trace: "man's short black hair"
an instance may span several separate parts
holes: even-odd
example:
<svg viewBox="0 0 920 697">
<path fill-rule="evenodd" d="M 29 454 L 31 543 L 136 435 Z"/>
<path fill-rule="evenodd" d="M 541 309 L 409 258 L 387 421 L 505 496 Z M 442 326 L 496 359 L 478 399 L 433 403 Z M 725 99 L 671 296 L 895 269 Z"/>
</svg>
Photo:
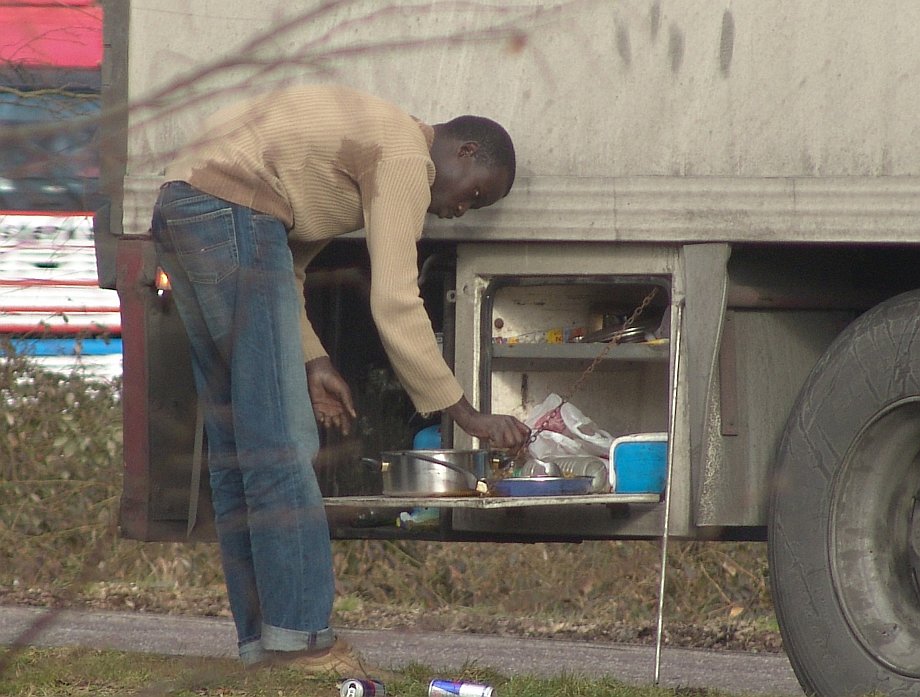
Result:
<svg viewBox="0 0 920 697">
<path fill-rule="evenodd" d="M 463 115 L 446 122 L 443 127 L 447 134 L 462 141 L 474 141 L 479 143 L 479 148 L 474 157 L 483 165 L 490 168 L 495 167 L 505 169 L 509 175 L 508 186 L 509 192 L 514 181 L 516 168 L 516 160 L 514 147 L 511 137 L 503 127 L 496 122 L 484 117 L 472 115 Z"/>
</svg>

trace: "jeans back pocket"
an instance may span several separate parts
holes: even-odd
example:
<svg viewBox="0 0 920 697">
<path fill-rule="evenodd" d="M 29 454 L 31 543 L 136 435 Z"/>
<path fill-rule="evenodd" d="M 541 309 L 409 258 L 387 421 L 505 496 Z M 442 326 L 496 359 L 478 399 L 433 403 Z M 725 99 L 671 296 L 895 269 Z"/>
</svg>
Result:
<svg viewBox="0 0 920 697">
<path fill-rule="evenodd" d="M 167 215 L 167 228 L 179 261 L 192 282 L 203 284 L 217 284 L 239 269 L 239 256 L 235 232 L 233 212 L 230 208 L 224 208 L 185 218 L 172 218 Z"/>
</svg>

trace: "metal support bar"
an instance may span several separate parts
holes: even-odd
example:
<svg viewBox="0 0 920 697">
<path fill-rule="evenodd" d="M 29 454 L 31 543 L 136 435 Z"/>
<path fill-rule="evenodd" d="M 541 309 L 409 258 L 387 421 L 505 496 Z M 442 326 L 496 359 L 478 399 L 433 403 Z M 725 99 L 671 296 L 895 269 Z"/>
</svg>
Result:
<svg viewBox="0 0 920 697">
<path fill-rule="evenodd" d="M 659 685 L 663 628 L 663 612 L 666 577 L 671 492 L 674 458 L 674 441 L 678 400 L 679 369 L 681 358 L 681 336 L 683 309 L 683 299 L 674 308 L 674 319 L 672 333 L 672 354 L 674 363 L 672 380 L 668 434 L 667 467 L 666 484 L 664 500 L 664 513 L 658 607 L 654 675 L 654 684 Z"/>
<path fill-rule="evenodd" d="M 195 433 L 192 462 L 187 529 L 187 536 L 191 537 L 192 533 L 197 522 L 201 475 L 204 455 L 204 414 L 202 401 L 199 399 L 197 404 Z"/>
</svg>

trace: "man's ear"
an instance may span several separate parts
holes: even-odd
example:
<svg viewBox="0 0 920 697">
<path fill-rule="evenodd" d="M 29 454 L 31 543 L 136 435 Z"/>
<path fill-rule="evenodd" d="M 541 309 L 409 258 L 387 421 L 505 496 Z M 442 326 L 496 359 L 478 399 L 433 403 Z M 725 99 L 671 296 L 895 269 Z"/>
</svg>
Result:
<svg viewBox="0 0 920 697">
<path fill-rule="evenodd" d="M 478 150 L 480 146 L 478 142 L 474 141 L 466 141 L 459 146 L 458 153 L 458 157 L 473 157 Z"/>
</svg>

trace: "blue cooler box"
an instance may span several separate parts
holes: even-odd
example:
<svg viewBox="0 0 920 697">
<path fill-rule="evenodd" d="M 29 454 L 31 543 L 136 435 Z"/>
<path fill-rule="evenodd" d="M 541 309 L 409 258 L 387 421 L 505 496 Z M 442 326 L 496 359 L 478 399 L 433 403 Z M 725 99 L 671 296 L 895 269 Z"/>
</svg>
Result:
<svg viewBox="0 0 920 697">
<path fill-rule="evenodd" d="M 614 439 L 610 448 L 610 483 L 614 493 L 663 493 L 666 485 L 667 457 L 667 433 L 644 433 L 624 436 Z"/>
</svg>

